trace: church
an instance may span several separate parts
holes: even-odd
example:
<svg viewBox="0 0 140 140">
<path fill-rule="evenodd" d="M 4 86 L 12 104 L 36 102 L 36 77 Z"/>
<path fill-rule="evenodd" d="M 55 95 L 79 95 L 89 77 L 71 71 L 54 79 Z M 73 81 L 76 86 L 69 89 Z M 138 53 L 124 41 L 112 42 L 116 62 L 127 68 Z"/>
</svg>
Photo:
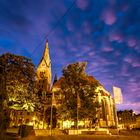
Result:
<svg viewBox="0 0 140 140">
<path fill-rule="evenodd" d="M 52 78 L 51 65 L 51 61 L 49 53 L 48 41 L 47 39 L 45 49 L 43 55 L 37 68 L 36 75 L 36 82 L 37 88 L 41 91 L 40 93 L 43 98 L 45 103 L 44 106 L 44 112 L 53 105 L 53 106 L 57 111 L 57 106 L 61 104 L 61 96 L 59 92 L 59 91 L 61 87 L 62 77 L 61 78 L 57 80 L 56 76 L 54 79 L 53 85 L 51 87 Z M 114 99 L 112 98 L 110 93 L 102 86 L 101 86 L 97 88 L 96 91 L 98 94 L 98 96 L 96 97 L 99 103 L 101 104 L 100 113 L 97 114 L 98 119 L 98 123 L 100 128 L 114 127 L 116 128 L 118 125 L 118 121 L 117 116 Z M 57 123 L 55 127 L 57 127 L 63 129 L 67 129 L 72 127 L 73 123 L 74 122 L 70 122 L 70 120 L 57 120 Z M 87 122 L 83 122 L 79 120 L 78 125 L 83 127 L 86 126 L 87 128 L 90 127 L 90 123 L 87 119 Z M 93 79 L 93 76 L 89 76 L 89 78 L 92 82 Z M 50 121 L 50 118 L 49 119 Z"/>
</svg>

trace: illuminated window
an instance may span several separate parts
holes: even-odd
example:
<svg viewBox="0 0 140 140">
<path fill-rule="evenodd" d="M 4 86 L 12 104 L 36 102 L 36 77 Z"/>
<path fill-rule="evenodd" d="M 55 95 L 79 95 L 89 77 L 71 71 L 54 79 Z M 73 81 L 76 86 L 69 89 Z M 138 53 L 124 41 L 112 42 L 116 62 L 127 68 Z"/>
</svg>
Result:
<svg viewBox="0 0 140 140">
<path fill-rule="evenodd" d="M 29 119 L 26 119 L 26 123 L 29 123 Z"/>
<path fill-rule="evenodd" d="M 45 72 L 40 72 L 40 76 L 41 78 L 45 76 Z"/>
</svg>

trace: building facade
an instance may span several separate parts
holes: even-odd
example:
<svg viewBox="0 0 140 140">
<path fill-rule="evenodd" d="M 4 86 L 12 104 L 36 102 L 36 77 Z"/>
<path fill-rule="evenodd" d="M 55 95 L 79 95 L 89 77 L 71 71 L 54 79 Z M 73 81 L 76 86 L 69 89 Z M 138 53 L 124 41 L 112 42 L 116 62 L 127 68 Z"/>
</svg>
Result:
<svg viewBox="0 0 140 140">
<path fill-rule="evenodd" d="M 119 128 L 122 129 L 128 129 L 129 130 L 136 127 L 136 124 L 137 116 L 133 110 L 126 110 L 122 111 L 118 111 L 117 113 L 118 119 Z"/>
<path fill-rule="evenodd" d="M 43 56 L 37 68 L 36 74 L 37 72 L 36 80 L 37 88 L 42 92 L 40 92 L 43 98 L 41 99 L 44 100 L 44 115 L 46 111 L 51 105 L 52 105 L 56 107 L 57 108 L 60 104 L 61 106 L 61 95 L 59 91 L 61 87 L 61 83 L 63 79 L 64 78 L 61 78 L 58 80 L 57 81 L 55 77 L 55 81 L 52 87 L 51 86 L 51 75 L 52 77 L 51 68 L 51 62 L 49 54 L 48 41 L 47 41 Z M 100 127 L 117 127 L 118 123 L 117 115 L 115 105 L 114 100 L 111 96 L 109 92 L 105 90 L 103 86 L 99 87 L 98 87 L 96 92 L 98 93 L 98 96 L 96 96 L 97 101 L 101 104 L 101 106 L 96 117 L 98 118 L 98 122 Z M 62 128 L 68 127 L 72 127 L 67 123 L 68 121 L 67 119 L 65 123 L 64 121 L 63 123 L 60 119 L 59 122 L 61 125 L 58 126 Z M 84 125 L 87 125 L 88 128 L 90 123 L 89 124 L 88 120 L 86 124 L 81 123 Z M 91 76 L 87 77 L 92 81 L 94 78 Z M 51 88 L 51 92 L 50 90 Z"/>
<path fill-rule="evenodd" d="M 11 109 L 10 114 L 11 121 L 10 126 L 18 126 L 24 124 L 32 125 L 37 126 L 34 128 L 44 128 L 45 120 L 44 116 L 46 108 L 51 105 L 51 97 L 52 95 L 50 91 L 51 89 L 51 79 L 52 75 L 51 68 L 51 62 L 49 54 L 48 41 L 47 39 L 45 46 L 44 52 L 39 64 L 36 71 L 36 87 L 38 91 L 38 95 L 39 99 L 38 102 L 40 102 L 40 110 L 38 111 L 31 111 L 20 108 L 18 110 L 16 109 Z M 15 115 L 16 114 L 18 115 Z"/>
<path fill-rule="evenodd" d="M 47 39 L 45 48 L 44 53 L 39 64 L 37 68 L 36 75 L 36 81 L 37 89 L 42 90 L 40 91 L 45 92 L 50 91 L 51 83 L 52 74 L 51 69 L 51 62 L 49 54 L 48 41 Z"/>
<path fill-rule="evenodd" d="M 98 121 L 98 127 L 103 128 L 111 127 L 116 128 L 117 128 L 118 124 L 117 112 L 116 111 L 114 99 L 112 98 L 110 93 L 106 90 L 105 90 L 103 86 L 101 86 L 96 89 L 97 97 L 96 95 L 96 100 L 101 106 L 97 111 L 96 117 Z M 53 92 L 56 107 L 62 104 L 61 99 L 62 96 L 61 95 L 59 92 L 61 88 L 61 83 L 63 80 L 63 78 L 61 78 L 56 82 L 55 83 L 52 88 L 52 94 Z M 59 120 L 60 126 L 63 130 L 63 128 L 68 128 L 72 127 L 73 124 L 74 126 L 74 122 L 71 122 L 68 120 L 63 121 Z M 79 120 L 79 124 L 78 125 L 83 127 L 90 128 L 91 126 L 90 119 L 89 121 L 87 117 L 85 122 Z M 92 76 L 88 76 L 88 78 L 92 81 L 94 78 Z"/>
<path fill-rule="evenodd" d="M 39 92 L 42 111 L 29 113 L 28 111 L 22 110 L 17 111 L 13 110 L 11 112 L 11 117 L 12 121 L 11 122 L 11 126 L 14 125 L 28 124 L 32 124 L 37 128 L 45 128 L 50 127 L 51 113 L 50 114 L 51 107 L 56 108 L 56 112 L 57 111 L 57 107 L 62 104 L 61 100 L 62 96 L 60 92 L 61 88 L 61 84 L 63 80 L 62 76 L 58 81 L 56 77 L 56 75 L 52 88 L 51 85 L 52 76 L 51 67 L 51 62 L 49 54 L 48 41 L 46 41 L 46 44 L 44 52 L 36 71 L 36 86 Z M 101 106 L 97 111 L 96 118 L 97 118 L 99 127 L 116 127 L 118 126 L 118 122 L 116 110 L 114 100 L 111 96 L 111 95 L 108 91 L 107 92 L 103 86 L 101 86 L 96 89 L 96 94 L 97 92 L 96 98 L 97 102 L 99 102 Z M 57 123 L 55 127 L 56 127 L 63 129 L 67 128 L 65 129 L 71 128 L 74 123 L 69 120 L 56 120 Z M 90 119 L 89 121 L 87 117 L 85 122 L 81 121 L 80 119 L 78 125 L 84 127 L 88 128 L 91 127 Z M 90 76 L 88 76 L 89 79 L 92 83 L 92 79 L 94 82 L 94 77 Z M 16 116 L 15 118 L 15 114 L 19 114 Z M 55 115 L 55 119 L 57 118 Z"/>
</svg>

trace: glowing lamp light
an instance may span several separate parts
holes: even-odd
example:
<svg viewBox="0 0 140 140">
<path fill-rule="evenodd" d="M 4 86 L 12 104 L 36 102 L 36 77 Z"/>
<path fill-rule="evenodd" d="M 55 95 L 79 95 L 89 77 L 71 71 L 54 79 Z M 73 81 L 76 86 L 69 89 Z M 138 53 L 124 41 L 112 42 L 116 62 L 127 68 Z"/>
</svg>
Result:
<svg viewBox="0 0 140 140">
<path fill-rule="evenodd" d="M 34 122 L 29 122 L 29 126 L 30 124 L 32 127 L 33 123 Z"/>
<path fill-rule="evenodd" d="M 35 121 L 36 119 L 36 117 L 32 117 L 34 118 L 31 120 Z"/>
</svg>

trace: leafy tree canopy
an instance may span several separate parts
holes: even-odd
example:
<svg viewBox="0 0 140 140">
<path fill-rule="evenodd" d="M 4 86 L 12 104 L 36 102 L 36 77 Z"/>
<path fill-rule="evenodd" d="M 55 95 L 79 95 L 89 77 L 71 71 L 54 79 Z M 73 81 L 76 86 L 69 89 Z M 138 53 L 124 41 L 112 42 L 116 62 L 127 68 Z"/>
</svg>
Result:
<svg viewBox="0 0 140 140">
<path fill-rule="evenodd" d="M 57 110 L 55 106 L 52 106 L 52 128 L 55 128 L 57 123 Z M 45 112 L 45 118 L 46 122 L 48 125 L 49 126 L 51 122 L 51 106 L 47 108 Z"/>
<path fill-rule="evenodd" d="M 78 106 L 79 114 L 79 119 L 84 119 L 86 118 L 93 119 L 94 116 L 95 118 L 96 110 L 99 106 L 98 102 L 96 102 L 96 98 L 97 94 L 95 91 L 97 87 L 101 85 L 96 79 L 91 76 L 88 76 L 85 71 L 86 67 L 86 63 L 84 62 L 76 62 L 78 63 L 71 64 L 64 68 L 62 72 L 63 72 L 63 79 L 61 85 L 61 94 L 63 95 L 62 98 L 62 103 L 59 109 L 58 113 L 59 113 L 61 118 L 64 119 L 71 119 L 76 120 L 77 112 L 77 108 Z"/>
<path fill-rule="evenodd" d="M 5 98 L 9 107 L 16 109 L 21 109 L 32 110 L 34 107 L 34 101 L 33 101 L 35 97 L 34 96 L 35 78 L 35 67 L 31 60 L 25 57 L 12 54 L 8 53 L 7 53 L 0 56 L 0 70 L 1 72 L 0 81 L 2 81 L 1 85 L 1 89 L 0 94 L 4 98 Z"/>
</svg>

